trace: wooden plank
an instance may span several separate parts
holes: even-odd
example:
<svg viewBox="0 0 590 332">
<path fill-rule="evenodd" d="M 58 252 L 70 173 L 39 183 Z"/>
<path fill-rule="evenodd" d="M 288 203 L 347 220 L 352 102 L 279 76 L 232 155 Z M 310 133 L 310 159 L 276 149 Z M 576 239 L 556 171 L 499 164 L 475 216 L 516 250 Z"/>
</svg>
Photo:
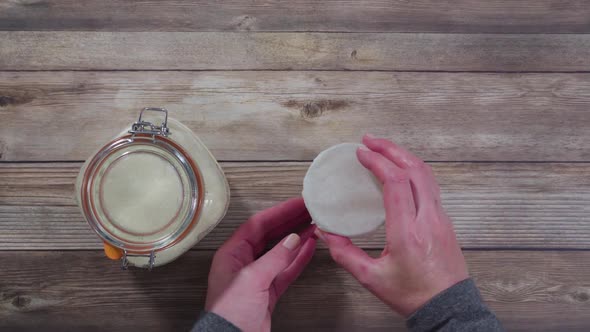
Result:
<svg viewBox="0 0 590 332">
<path fill-rule="evenodd" d="M 0 329 L 10 331 L 81 331 L 188 331 L 203 306 L 212 251 L 193 251 L 171 264 L 150 272 L 140 270 L 120 271 L 116 262 L 109 261 L 99 252 L 0 252 Z M 509 331 L 585 331 L 590 324 L 588 313 L 590 306 L 590 264 L 579 264 L 590 259 L 590 252 L 554 252 L 476 251 L 465 253 L 469 267 L 485 299 Z M 273 318 L 273 330 L 284 331 L 320 330 L 329 331 L 403 331 L 403 321 L 358 284 L 353 278 L 333 263 L 326 251 L 321 250 L 301 277 L 288 291 L 279 303 Z"/>
<path fill-rule="evenodd" d="M 26 32 L 0 32 L 0 70 L 165 70 L 169 69 L 182 70 L 358 70 L 469 71 L 587 71 L 590 64 L 590 35 L 582 34 L 555 35 L 543 34 L 494 34 L 350 33 L 265 33 L 197 32 Z"/>
<path fill-rule="evenodd" d="M 464 248 L 553 248 L 590 249 L 590 164 L 434 163 L 433 166 L 442 188 L 444 205 L 453 220 L 458 237 Z M 74 200 L 74 183 L 80 163 L 53 163 L 21 164 L 1 163 L 0 168 L 0 250 L 93 249 L 101 248 L 100 242 L 85 223 Z M 308 163 L 293 162 L 281 163 L 226 163 L 222 165 L 230 183 L 232 194 L 229 211 L 222 223 L 195 248 L 215 249 L 228 238 L 234 229 L 254 213 L 288 198 L 299 195 L 302 189 L 302 182 Z M 384 232 L 380 231 L 372 236 L 355 240 L 361 246 L 367 248 L 383 248 Z"/>
<path fill-rule="evenodd" d="M 532 74 L 329 72 L 166 72 L 0 72 L 0 161 L 83 160 L 136 119 L 139 108 L 147 106 L 164 106 L 171 110 L 171 116 L 183 122 L 199 135 L 219 160 L 310 160 L 327 147 L 345 141 L 358 141 L 365 132 L 391 138 L 426 160 L 441 161 L 485 160 L 534 161 L 590 161 L 590 74 Z"/>
<path fill-rule="evenodd" d="M 38 1 L 3 1 L 0 5 L 0 30 L 52 30 L 133 31 L 315 31 L 338 32 L 442 32 L 483 33 L 582 33 L 590 31 L 590 8 L 584 0 L 565 0 L 557 2 L 551 0 L 530 0 L 526 1 L 492 0 L 486 1 L 472 0 L 450 1 L 422 0 L 394 2 L 383 0 L 364 2 L 338 0 L 315 2 L 296 0 L 275 2 L 271 5 L 233 0 L 220 2 L 182 0 L 161 2 L 123 2 L 112 0 L 94 1 L 56 0 Z"/>
</svg>

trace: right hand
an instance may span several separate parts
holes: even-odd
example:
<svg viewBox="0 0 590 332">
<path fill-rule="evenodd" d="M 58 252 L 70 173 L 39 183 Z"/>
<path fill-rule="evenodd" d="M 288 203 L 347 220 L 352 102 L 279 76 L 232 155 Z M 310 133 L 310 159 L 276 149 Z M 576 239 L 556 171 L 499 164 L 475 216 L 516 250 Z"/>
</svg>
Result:
<svg viewBox="0 0 590 332">
<path fill-rule="evenodd" d="M 326 243 L 334 260 L 350 273 L 364 286 L 395 311 L 407 318 L 436 295 L 455 284 L 468 278 L 467 268 L 450 220 L 446 215 L 441 205 L 440 192 L 430 167 L 417 157 L 389 141 L 366 135 L 362 141 L 368 149 L 360 148 L 357 152 L 358 160 L 383 183 L 384 205 L 386 213 L 385 227 L 387 243 L 380 257 L 373 258 L 352 243 L 348 238 L 317 230 L 316 235 Z"/>
</svg>

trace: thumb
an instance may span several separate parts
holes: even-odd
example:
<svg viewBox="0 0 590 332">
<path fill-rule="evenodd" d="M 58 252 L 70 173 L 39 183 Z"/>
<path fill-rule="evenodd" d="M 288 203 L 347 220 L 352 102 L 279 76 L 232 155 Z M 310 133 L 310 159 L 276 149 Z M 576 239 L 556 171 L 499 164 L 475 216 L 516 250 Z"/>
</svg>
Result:
<svg viewBox="0 0 590 332">
<path fill-rule="evenodd" d="M 325 242 L 329 249 L 331 255 L 335 262 L 342 266 L 346 270 L 350 273 L 364 286 L 368 286 L 372 277 L 371 273 L 374 265 L 374 260 L 364 251 L 352 243 L 350 239 L 345 237 L 321 231 L 319 228 L 313 233 Z"/>
<path fill-rule="evenodd" d="M 256 275 L 258 280 L 264 287 L 268 287 L 272 283 L 276 276 L 284 270 L 294 261 L 297 256 L 301 242 L 300 235 L 293 233 L 286 237 L 269 251 L 254 262 L 248 267 L 254 275 Z"/>
</svg>

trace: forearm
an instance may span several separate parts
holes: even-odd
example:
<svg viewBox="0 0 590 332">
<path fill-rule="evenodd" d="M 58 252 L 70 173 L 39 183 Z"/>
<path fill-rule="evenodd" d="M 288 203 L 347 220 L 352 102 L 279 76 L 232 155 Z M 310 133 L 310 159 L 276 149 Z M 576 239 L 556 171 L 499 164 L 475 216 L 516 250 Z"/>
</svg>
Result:
<svg viewBox="0 0 590 332">
<path fill-rule="evenodd" d="M 466 279 L 437 295 L 423 307 L 409 317 L 407 325 L 411 332 L 417 332 L 476 331 L 504 331 L 496 316 L 486 307 L 472 279 Z M 200 317 L 191 332 L 240 332 L 238 328 L 222 317 L 210 312 L 205 312 Z"/>
<path fill-rule="evenodd" d="M 446 290 L 436 296 L 420 309 L 410 316 L 407 321 L 407 325 L 410 331 L 415 332 L 448 331 L 504 331 L 504 330 L 497 318 L 486 306 L 483 302 L 479 293 L 472 279 L 467 279 L 458 283 Z"/>
</svg>

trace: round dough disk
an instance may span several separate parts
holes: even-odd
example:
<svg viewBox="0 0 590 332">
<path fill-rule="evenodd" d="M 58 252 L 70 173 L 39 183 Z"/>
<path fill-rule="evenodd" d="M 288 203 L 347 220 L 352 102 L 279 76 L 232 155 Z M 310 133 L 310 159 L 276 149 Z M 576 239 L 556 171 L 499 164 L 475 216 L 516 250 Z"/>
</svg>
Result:
<svg viewBox="0 0 590 332">
<path fill-rule="evenodd" d="M 374 231 L 385 222 L 385 213 L 383 202 L 382 184 L 357 160 L 356 151 L 362 144 L 344 143 L 332 147 L 322 152 L 314 159 L 305 176 L 303 186 L 303 198 L 313 220 L 321 230 L 348 237 L 366 234 Z"/>
</svg>

